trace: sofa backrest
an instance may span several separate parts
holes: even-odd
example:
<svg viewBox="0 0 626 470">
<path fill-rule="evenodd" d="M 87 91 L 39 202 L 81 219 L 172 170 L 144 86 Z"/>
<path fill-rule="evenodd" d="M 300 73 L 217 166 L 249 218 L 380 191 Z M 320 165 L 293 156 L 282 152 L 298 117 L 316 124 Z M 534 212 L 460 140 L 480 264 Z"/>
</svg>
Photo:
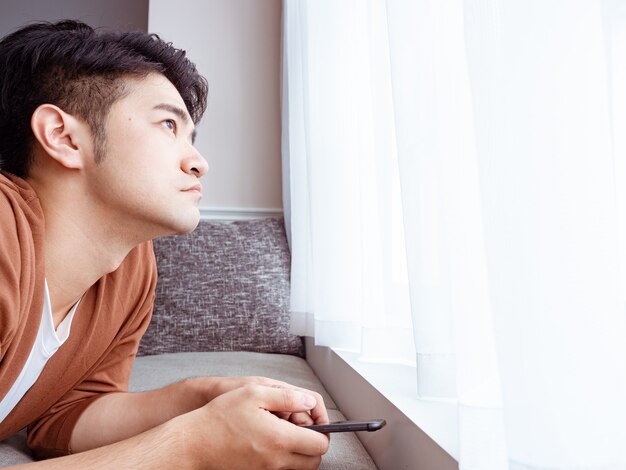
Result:
<svg viewBox="0 0 626 470">
<path fill-rule="evenodd" d="M 171 352 L 210 351 L 249 351 L 290 354 L 304 357 L 303 338 L 289 333 L 290 254 L 285 234 L 283 219 L 267 218 L 247 221 L 224 222 L 203 220 L 192 234 L 184 236 L 166 237 L 155 240 L 154 245 L 159 273 L 153 317 L 150 325 L 140 344 L 138 355 L 150 355 Z"/>
</svg>

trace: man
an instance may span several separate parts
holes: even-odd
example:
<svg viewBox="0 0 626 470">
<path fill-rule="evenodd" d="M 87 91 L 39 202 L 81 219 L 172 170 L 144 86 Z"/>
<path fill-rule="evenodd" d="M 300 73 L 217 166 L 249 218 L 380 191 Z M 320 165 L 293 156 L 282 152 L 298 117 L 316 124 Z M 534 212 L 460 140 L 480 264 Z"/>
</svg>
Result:
<svg viewBox="0 0 626 470">
<path fill-rule="evenodd" d="M 0 440 L 28 425 L 28 444 L 39 458 L 60 457 L 29 465 L 53 468 L 317 468 L 329 442 L 327 436 L 296 425 L 329 422 L 326 410 L 319 394 L 265 378 L 195 378 L 145 393 L 127 394 L 128 378 L 137 347 L 150 319 L 157 272 L 150 240 L 158 236 L 191 232 L 199 222 L 200 177 L 207 171 L 207 163 L 193 146 L 196 124 L 205 110 L 207 84 L 183 53 L 152 34 L 96 32 L 81 22 L 63 21 L 55 24 L 39 23 L 25 27 L 0 41 L 0 372 Z"/>
</svg>

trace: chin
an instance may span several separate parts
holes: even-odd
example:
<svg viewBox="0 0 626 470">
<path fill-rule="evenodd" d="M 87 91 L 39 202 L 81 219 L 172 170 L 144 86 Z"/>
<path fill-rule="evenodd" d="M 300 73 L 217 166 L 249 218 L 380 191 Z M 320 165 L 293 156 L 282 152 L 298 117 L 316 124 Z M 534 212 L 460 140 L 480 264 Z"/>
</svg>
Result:
<svg viewBox="0 0 626 470">
<path fill-rule="evenodd" d="M 194 210 L 185 210 L 177 213 L 161 214 L 156 217 L 152 218 L 152 222 L 148 230 L 152 233 L 150 238 L 158 238 L 163 236 L 184 235 L 191 233 L 198 225 L 200 220 L 200 214 L 198 209 L 194 207 Z"/>
<path fill-rule="evenodd" d="M 174 228 L 174 233 L 172 234 L 179 235 L 183 235 L 191 233 L 195 230 L 198 225 L 200 220 L 199 211 L 194 216 L 187 218 L 184 220 L 178 219 L 176 225 Z"/>
</svg>

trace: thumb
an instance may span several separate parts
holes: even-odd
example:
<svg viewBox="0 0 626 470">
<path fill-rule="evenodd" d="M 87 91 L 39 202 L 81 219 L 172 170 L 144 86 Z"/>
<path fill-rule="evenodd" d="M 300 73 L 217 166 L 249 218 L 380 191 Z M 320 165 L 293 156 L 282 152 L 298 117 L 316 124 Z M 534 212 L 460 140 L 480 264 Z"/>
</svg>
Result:
<svg viewBox="0 0 626 470">
<path fill-rule="evenodd" d="M 257 396 L 258 401 L 260 406 L 268 411 L 275 412 L 295 412 L 308 411 L 312 409 L 316 406 L 316 399 L 311 395 L 299 391 L 281 388 L 274 388 L 261 385 L 257 385 L 254 392 Z"/>
</svg>

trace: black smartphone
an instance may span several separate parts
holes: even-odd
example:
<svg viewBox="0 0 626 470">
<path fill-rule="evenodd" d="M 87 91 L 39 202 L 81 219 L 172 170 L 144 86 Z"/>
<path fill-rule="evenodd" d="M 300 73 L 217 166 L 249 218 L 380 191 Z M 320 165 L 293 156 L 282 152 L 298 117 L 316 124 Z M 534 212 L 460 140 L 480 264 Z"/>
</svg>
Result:
<svg viewBox="0 0 626 470">
<path fill-rule="evenodd" d="M 376 431 L 382 428 L 386 425 L 386 421 L 383 419 L 373 419 L 375 420 L 357 421 L 342 421 L 321 425 L 314 425 L 304 426 L 305 428 L 314 430 L 322 433 L 345 432 L 367 431 L 370 432 Z"/>
</svg>

